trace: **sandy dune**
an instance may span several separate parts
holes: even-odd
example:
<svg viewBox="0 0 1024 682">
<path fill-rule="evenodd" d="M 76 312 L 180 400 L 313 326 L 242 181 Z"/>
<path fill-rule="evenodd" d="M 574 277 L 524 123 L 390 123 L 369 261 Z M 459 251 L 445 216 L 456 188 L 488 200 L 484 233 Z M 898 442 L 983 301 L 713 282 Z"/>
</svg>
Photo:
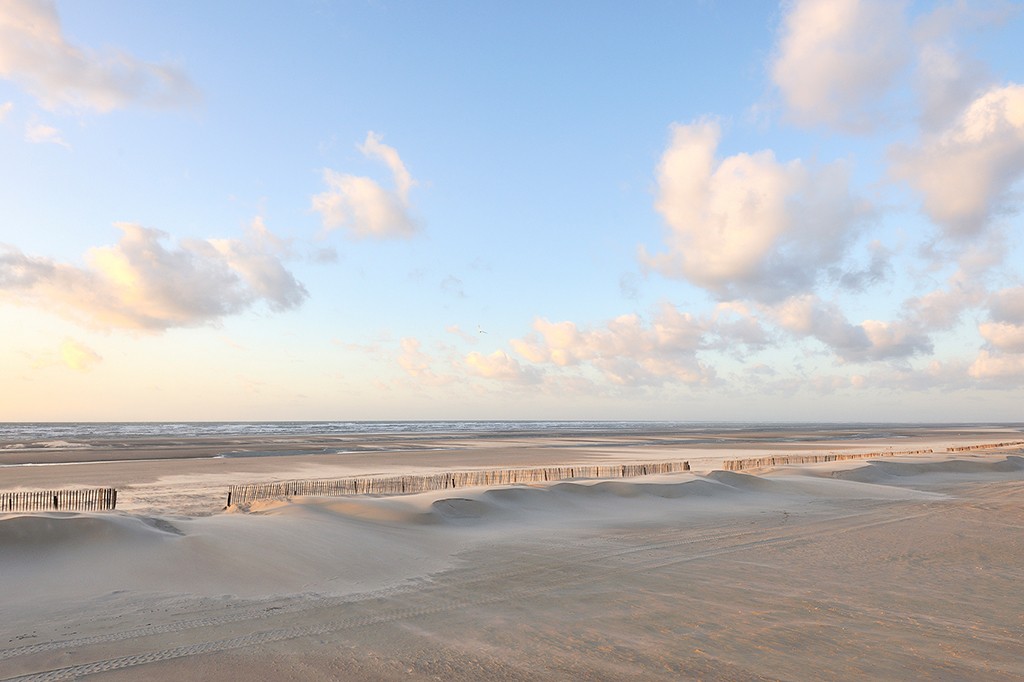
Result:
<svg viewBox="0 0 1024 682">
<path fill-rule="evenodd" d="M 0 639 L 0 680 L 363 679 L 716 679 L 739 680 L 871 679 L 1018 680 L 1024 678 L 1024 505 L 1024 451 L 1002 450 L 784 467 L 758 474 L 712 471 L 621 480 L 439 492 L 400 497 L 303 498 L 255 503 L 249 513 L 161 513 L 155 508 L 100 514 L 23 513 L 0 516 L 0 591 L 4 597 Z"/>
</svg>

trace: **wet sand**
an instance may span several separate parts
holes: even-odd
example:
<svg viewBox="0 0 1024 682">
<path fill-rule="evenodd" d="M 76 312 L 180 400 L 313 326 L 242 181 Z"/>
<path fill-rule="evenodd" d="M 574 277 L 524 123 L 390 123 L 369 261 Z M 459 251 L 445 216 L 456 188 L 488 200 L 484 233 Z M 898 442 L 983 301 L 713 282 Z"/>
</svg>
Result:
<svg viewBox="0 0 1024 682">
<path fill-rule="evenodd" d="M 201 443 L 174 441 L 132 446 L 96 443 L 76 450 L 3 453 L 3 458 L 94 457 L 104 462 L 1 468 L 3 486 L 126 485 L 126 506 L 113 513 L 28 513 L 0 515 L 0 590 L 4 596 L 0 649 L 0 679 L 179 680 L 556 679 L 932 679 L 1015 680 L 1024 678 L 1024 450 L 1015 447 L 947 454 L 946 447 L 1020 439 L 1020 430 L 991 428 L 967 433 L 922 428 L 893 438 L 835 441 L 813 433 L 795 444 L 767 435 L 757 442 L 681 443 L 686 434 L 575 434 L 346 440 L 347 453 L 197 459 L 230 448 L 275 451 L 339 446 L 316 438 L 306 443 L 209 439 Z M 222 512 L 216 506 L 227 483 L 456 468 L 661 459 L 697 461 L 693 473 L 623 480 L 439 492 L 392 498 L 305 498 L 257 503 L 249 513 Z M 773 468 L 754 474 L 714 471 L 720 460 L 766 453 L 904 450 L 927 445 L 937 451 L 928 455 Z"/>
</svg>

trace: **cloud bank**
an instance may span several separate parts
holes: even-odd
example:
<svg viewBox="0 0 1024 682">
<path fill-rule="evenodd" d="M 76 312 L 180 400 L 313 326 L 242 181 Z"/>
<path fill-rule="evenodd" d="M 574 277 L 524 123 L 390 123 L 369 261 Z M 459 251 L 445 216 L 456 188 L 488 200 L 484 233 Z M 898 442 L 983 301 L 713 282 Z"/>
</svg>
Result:
<svg viewBox="0 0 1024 682">
<path fill-rule="evenodd" d="M 570 321 L 554 323 L 540 317 L 534 323 L 534 332 L 521 339 L 513 339 L 510 343 L 515 352 L 532 363 L 553 365 L 559 367 L 590 366 L 596 369 L 610 382 L 617 385 L 658 385 L 668 382 L 690 384 L 707 383 L 713 379 L 713 371 L 699 362 L 696 356 L 705 328 L 696 318 L 664 304 L 649 326 L 636 314 L 622 315 L 610 321 L 601 329 L 582 329 Z"/>
<path fill-rule="evenodd" d="M 990 295 L 993 282 L 1019 284 L 1020 270 L 1007 263 L 1009 216 L 1017 217 L 1024 168 L 1024 87 L 1015 83 L 992 84 L 986 68 L 959 47 L 966 31 L 999 23 L 1012 11 L 1007 5 L 948 3 L 924 8 L 881 0 L 796 0 L 784 3 L 777 42 L 767 67 L 790 123 L 823 128 L 829 145 L 846 134 L 878 133 L 880 123 L 892 128 L 857 149 L 873 178 L 857 181 L 885 198 L 872 205 L 853 189 L 848 161 L 826 163 L 779 159 L 773 150 L 719 155 L 723 129 L 714 117 L 675 125 L 656 169 L 656 210 L 666 226 L 663 248 L 655 254 L 640 246 L 640 264 L 667 277 L 684 280 L 710 294 L 714 312 L 694 315 L 665 303 L 649 324 L 628 313 L 599 326 L 537 317 L 530 332 L 508 343 L 521 362 L 502 352 L 475 359 L 490 362 L 487 377 L 512 377 L 533 366 L 544 373 L 546 386 L 560 378 L 593 378 L 613 386 L 704 385 L 716 383 L 789 394 L 809 388 L 822 393 L 862 389 L 920 390 L 1011 386 L 1024 372 L 1024 290 L 1014 285 Z M 934 229 L 920 230 L 888 192 L 910 188 Z M 988 305 L 988 318 L 966 323 L 968 310 L 983 318 Z M 956 357 L 974 343 L 976 358 Z"/>
</svg>

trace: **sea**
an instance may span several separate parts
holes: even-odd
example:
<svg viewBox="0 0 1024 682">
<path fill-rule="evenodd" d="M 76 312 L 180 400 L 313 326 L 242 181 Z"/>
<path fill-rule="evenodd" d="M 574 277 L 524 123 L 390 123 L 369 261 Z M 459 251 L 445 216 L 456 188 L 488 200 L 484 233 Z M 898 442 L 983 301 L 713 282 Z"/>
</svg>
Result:
<svg viewBox="0 0 1024 682">
<path fill-rule="evenodd" d="M 813 431 L 819 439 L 826 432 L 828 439 L 846 440 L 870 437 L 901 438 L 907 430 L 926 428 L 952 429 L 1009 428 L 1024 431 L 1023 424 L 855 423 L 794 422 L 586 421 L 485 421 L 289 421 L 223 422 L 203 421 L 181 422 L 0 422 L 0 448 L 37 447 L 49 442 L 65 445 L 78 441 L 156 437 L 179 438 L 272 436 L 270 437 L 375 434 L 441 435 L 446 434 L 557 435 L 574 434 L 607 435 L 644 433 L 652 435 L 672 433 L 697 437 L 703 434 L 728 435 L 731 441 L 745 433 L 762 434 L 767 431 L 783 441 L 789 436 L 798 439 Z"/>
</svg>

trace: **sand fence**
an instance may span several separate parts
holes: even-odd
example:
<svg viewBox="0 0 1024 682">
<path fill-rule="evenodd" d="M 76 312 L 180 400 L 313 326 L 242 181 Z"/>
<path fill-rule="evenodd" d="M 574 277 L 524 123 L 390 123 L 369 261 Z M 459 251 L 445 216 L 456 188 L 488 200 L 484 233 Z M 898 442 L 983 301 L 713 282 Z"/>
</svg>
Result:
<svg viewBox="0 0 1024 682">
<path fill-rule="evenodd" d="M 819 455 L 798 455 L 794 454 L 729 460 L 724 461 L 722 467 L 728 471 L 736 471 L 774 467 L 783 465 L 834 462 L 892 456 L 930 454 L 934 451 L 930 448 L 915 450 L 890 450 L 867 453 L 834 453 Z"/>
<path fill-rule="evenodd" d="M 6 492 L 0 492 L 0 512 L 45 511 L 106 511 L 116 509 L 117 491 L 112 488 L 97 488 L 95 489 L 82 489 Z"/>
<path fill-rule="evenodd" d="M 297 480 L 229 486 L 227 506 L 250 503 L 257 500 L 303 496 L 340 496 L 374 494 L 379 495 L 396 495 L 471 487 L 536 483 L 578 479 L 623 478 L 690 471 L 688 461 L 661 462 L 608 465 L 586 465 L 461 471 L 393 476 L 352 477 L 340 479 Z"/>
<path fill-rule="evenodd" d="M 832 462 L 895 456 L 905 456 L 935 453 L 932 448 L 912 450 L 889 450 L 866 453 L 833 453 L 821 455 L 804 455 L 790 454 L 762 457 L 727 460 L 723 462 L 723 469 L 731 471 L 766 468 L 783 465 Z M 962 446 L 949 446 L 945 448 L 945 452 L 950 453 L 999 448 L 1024 446 L 1024 440 L 1007 442 L 987 443 Z"/>
<path fill-rule="evenodd" d="M 1014 441 L 1010 442 L 1006 442 L 963 446 L 948 447 L 946 448 L 947 452 L 960 452 L 976 450 L 1016 446 L 1020 446 L 1024 445 L 1024 441 Z"/>
</svg>

